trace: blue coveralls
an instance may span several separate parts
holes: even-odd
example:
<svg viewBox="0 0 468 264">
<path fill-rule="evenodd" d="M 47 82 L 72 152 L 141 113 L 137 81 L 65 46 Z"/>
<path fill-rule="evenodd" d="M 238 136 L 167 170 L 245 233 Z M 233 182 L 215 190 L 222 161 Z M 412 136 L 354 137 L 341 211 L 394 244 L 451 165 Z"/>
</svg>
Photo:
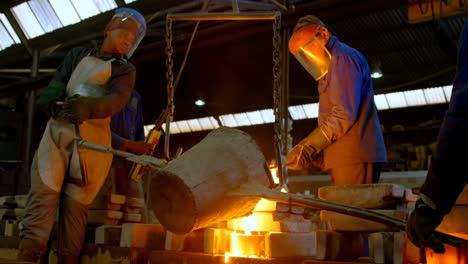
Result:
<svg viewBox="0 0 468 264">
<path fill-rule="evenodd" d="M 144 126 L 144 120 L 140 94 L 135 90 L 133 90 L 128 102 L 120 111 L 112 116 L 111 120 L 112 142 L 113 148 L 120 149 L 126 140 L 137 141 L 145 141 Z M 143 198 L 143 194 L 141 182 L 138 183 L 128 178 L 128 174 L 131 168 L 132 164 L 121 157 L 114 156 L 111 170 L 109 176 L 113 178 L 117 193 L 130 197 Z"/>
<path fill-rule="evenodd" d="M 324 169 L 330 173 L 333 184 L 357 184 L 378 182 L 380 174 L 380 164 L 387 161 L 386 150 L 383 136 L 374 100 L 374 94 L 372 80 L 370 76 L 370 70 L 366 60 L 360 52 L 339 41 L 338 37 L 332 36 L 326 46 L 332 57 L 328 73 L 318 82 L 319 100 L 319 108 L 318 125 L 332 143 L 324 151 Z"/>
</svg>

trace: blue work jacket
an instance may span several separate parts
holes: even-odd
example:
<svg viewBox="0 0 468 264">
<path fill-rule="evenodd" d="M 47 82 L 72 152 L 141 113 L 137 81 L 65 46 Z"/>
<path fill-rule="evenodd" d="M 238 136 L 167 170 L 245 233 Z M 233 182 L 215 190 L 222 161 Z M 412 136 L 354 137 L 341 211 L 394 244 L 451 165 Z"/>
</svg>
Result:
<svg viewBox="0 0 468 264">
<path fill-rule="evenodd" d="M 139 93 L 134 89 L 126 105 L 118 112 L 111 117 L 111 125 L 110 123 L 112 134 L 112 147 L 116 149 L 120 149 L 125 140 L 138 141 L 145 141 L 143 111 L 141 101 L 141 97 Z M 116 168 L 123 168 L 125 159 L 120 157 L 114 156 L 113 165 Z"/>
<path fill-rule="evenodd" d="M 338 37 L 332 36 L 326 46 L 332 56 L 328 73 L 318 82 L 319 102 L 319 108 L 318 125 L 332 143 L 324 151 L 324 170 L 366 162 L 385 162 L 387 158 L 384 140 L 374 100 L 373 86 L 369 67 L 363 55 L 358 51 L 339 41 Z"/>
</svg>

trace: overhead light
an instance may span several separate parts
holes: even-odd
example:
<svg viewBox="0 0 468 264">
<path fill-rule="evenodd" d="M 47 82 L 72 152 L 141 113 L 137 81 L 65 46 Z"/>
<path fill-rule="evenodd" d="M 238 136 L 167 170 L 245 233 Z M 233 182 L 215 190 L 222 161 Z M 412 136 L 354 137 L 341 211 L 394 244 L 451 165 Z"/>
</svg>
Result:
<svg viewBox="0 0 468 264">
<path fill-rule="evenodd" d="M 200 106 L 204 106 L 205 104 L 205 102 L 203 100 L 199 99 L 195 101 L 195 105 Z"/>
<path fill-rule="evenodd" d="M 381 64 L 380 60 L 376 59 L 371 59 L 369 65 L 370 63 L 371 71 L 371 77 L 375 79 L 381 78 L 383 75 L 381 68 Z"/>
<path fill-rule="evenodd" d="M 383 75 L 380 69 L 377 69 L 371 73 L 371 77 L 375 79 L 381 78 Z"/>
</svg>

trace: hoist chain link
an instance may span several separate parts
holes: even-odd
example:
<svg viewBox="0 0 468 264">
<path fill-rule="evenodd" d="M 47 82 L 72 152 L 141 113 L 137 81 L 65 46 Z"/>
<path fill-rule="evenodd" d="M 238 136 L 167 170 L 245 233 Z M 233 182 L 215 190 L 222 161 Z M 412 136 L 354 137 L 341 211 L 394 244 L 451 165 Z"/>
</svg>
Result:
<svg viewBox="0 0 468 264">
<path fill-rule="evenodd" d="M 165 136 L 165 140 L 164 151 L 166 159 L 170 160 L 169 147 L 170 123 L 173 119 L 175 105 L 174 107 L 174 84 L 173 63 L 172 56 L 173 52 L 172 41 L 173 37 L 172 32 L 172 20 L 166 20 L 166 53 L 167 57 L 166 62 L 167 73 L 166 71 L 167 87 L 167 100 L 168 98 L 167 105 L 167 115 Z"/>
<path fill-rule="evenodd" d="M 273 113 L 275 118 L 274 129 L 274 135 L 275 153 L 277 158 L 278 172 L 279 179 L 281 184 L 286 184 L 285 174 L 282 170 L 282 158 L 283 149 L 286 145 L 281 134 L 281 111 L 280 107 L 281 99 L 281 46 L 280 36 L 281 18 L 281 13 L 278 13 L 274 20 L 273 25 L 273 48 L 274 46 L 273 55 L 273 73 L 274 79 L 273 86 L 273 101 L 274 99 Z"/>
</svg>

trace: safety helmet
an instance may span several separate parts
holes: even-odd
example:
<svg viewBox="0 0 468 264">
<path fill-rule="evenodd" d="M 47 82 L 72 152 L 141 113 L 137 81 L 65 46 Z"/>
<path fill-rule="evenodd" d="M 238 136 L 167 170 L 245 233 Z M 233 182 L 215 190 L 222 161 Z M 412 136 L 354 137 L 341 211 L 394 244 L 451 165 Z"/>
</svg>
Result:
<svg viewBox="0 0 468 264">
<path fill-rule="evenodd" d="M 319 34 L 324 31 L 324 25 L 316 24 L 300 27 L 294 32 L 289 41 L 289 50 L 307 71 L 312 75 L 315 80 L 319 80 L 327 74 L 331 59 L 331 55 L 320 39 Z"/>
<path fill-rule="evenodd" d="M 126 53 L 126 57 L 130 58 L 133 53 L 136 49 L 146 33 L 146 22 L 144 18 L 140 13 L 133 9 L 129 8 L 117 8 L 114 15 L 110 21 L 105 28 L 105 32 L 107 32 L 116 29 L 124 29 L 134 33 L 135 35 L 135 40 L 132 46 Z"/>
</svg>

